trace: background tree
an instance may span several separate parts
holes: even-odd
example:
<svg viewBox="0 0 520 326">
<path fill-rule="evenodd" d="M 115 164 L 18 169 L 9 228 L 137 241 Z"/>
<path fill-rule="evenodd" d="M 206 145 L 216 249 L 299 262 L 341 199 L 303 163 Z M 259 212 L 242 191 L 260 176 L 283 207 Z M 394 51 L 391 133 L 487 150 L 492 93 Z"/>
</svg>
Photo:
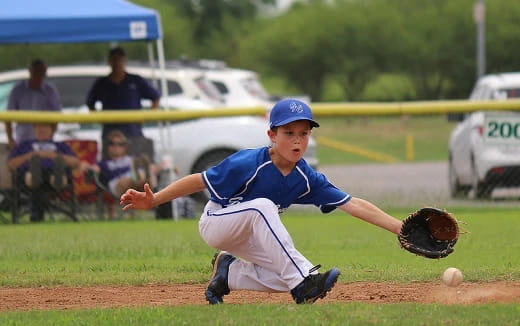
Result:
<svg viewBox="0 0 520 326">
<path fill-rule="evenodd" d="M 276 93 L 293 92 L 309 94 L 314 101 L 324 100 L 375 101 L 380 93 L 383 99 L 408 100 L 466 98 L 475 82 L 476 28 L 473 19 L 473 7 L 475 0 L 340 0 L 332 1 L 318 0 L 298 1 L 287 11 L 274 16 L 262 15 L 262 7 L 275 5 L 276 0 L 132 0 L 138 4 L 153 8 L 161 14 L 167 60 L 183 57 L 220 59 L 235 67 L 249 68 L 258 72 L 263 80 L 268 80 L 267 89 Z M 519 71 L 520 67 L 518 31 L 520 27 L 520 2 L 507 0 L 486 1 L 486 26 L 487 72 Z M 42 57 L 51 65 L 85 62 L 105 62 L 109 44 L 91 44 L 0 45 L 0 70 L 25 68 L 33 57 Z M 140 42 L 122 43 L 127 50 L 131 60 L 147 60 L 146 47 Z M 389 92 L 399 92 L 390 96 Z"/>
<path fill-rule="evenodd" d="M 199 56 L 206 56 L 210 52 L 213 56 L 224 57 L 228 54 L 232 54 L 237 49 L 235 45 L 240 37 L 239 32 L 243 31 L 241 25 L 247 25 L 248 21 L 255 19 L 259 12 L 260 6 L 274 5 L 277 0 L 243 0 L 239 1 L 219 0 L 177 0 L 172 2 L 168 1 L 178 9 L 181 15 L 190 21 L 191 25 L 191 37 L 193 42 L 199 47 L 195 54 Z"/>
<path fill-rule="evenodd" d="M 326 53 L 336 50 L 334 34 L 334 19 L 328 19 L 332 9 L 319 2 L 305 7 L 298 7 L 283 15 L 263 21 L 263 24 L 247 37 L 242 45 L 241 51 L 243 62 L 247 66 L 262 70 L 269 74 L 283 75 L 288 82 L 293 84 L 304 93 L 310 95 L 312 99 L 318 100 L 321 94 L 324 78 L 335 69 L 334 56 Z"/>
<path fill-rule="evenodd" d="M 474 68 L 474 55 L 475 33 L 471 13 L 473 0 L 450 1 L 446 0 L 433 1 L 415 0 L 400 0 L 393 3 L 401 13 L 413 12 L 413 14 L 406 15 L 402 21 L 402 26 L 399 44 L 400 55 L 395 58 L 401 72 L 405 72 L 411 77 L 417 91 L 417 98 L 422 99 L 446 98 L 460 94 L 453 89 L 460 86 L 459 79 L 462 75 L 471 76 L 471 72 Z M 472 85 L 474 79 L 470 77 Z"/>
<path fill-rule="evenodd" d="M 497 0 L 486 1 L 486 31 L 487 63 L 487 71 L 492 73 L 496 72 L 511 71 L 520 71 L 520 39 L 518 36 L 520 28 L 520 2 L 516 1 Z"/>
</svg>

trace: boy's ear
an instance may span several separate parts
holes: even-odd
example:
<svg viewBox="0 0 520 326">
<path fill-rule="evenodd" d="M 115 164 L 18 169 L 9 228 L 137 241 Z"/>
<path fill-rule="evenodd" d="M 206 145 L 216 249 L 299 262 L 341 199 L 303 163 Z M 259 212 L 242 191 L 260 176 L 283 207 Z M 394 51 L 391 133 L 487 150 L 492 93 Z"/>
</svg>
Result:
<svg viewBox="0 0 520 326">
<path fill-rule="evenodd" d="M 268 129 L 267 132 L 267 134 L 269 138 L 272 141 L 270 142 L 274 142 L 274 139 L 276 135 L 276 131 L 274 131 L 270 129 Z"/>
</svg>

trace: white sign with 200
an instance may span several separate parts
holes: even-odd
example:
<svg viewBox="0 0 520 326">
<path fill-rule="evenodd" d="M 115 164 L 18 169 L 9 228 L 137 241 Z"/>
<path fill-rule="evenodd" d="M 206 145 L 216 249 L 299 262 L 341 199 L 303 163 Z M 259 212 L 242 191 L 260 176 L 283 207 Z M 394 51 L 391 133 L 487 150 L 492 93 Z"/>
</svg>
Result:
<svg viewBox="0 0 520 326">
<path fill-rule="evenodd" d="M 483 132 L 484 138 L 487 143 L 501 144 L 520 145 L 520 114 L 512 113 L 506 113 L 508 114 L 490 112 L 485 115 Z"/>
</svg>

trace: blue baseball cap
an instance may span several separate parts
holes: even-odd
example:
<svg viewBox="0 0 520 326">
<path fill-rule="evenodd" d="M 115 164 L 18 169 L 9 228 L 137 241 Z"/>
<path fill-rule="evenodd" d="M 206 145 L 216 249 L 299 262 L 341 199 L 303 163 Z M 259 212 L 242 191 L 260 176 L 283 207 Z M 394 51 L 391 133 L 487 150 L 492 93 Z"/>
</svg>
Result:
<svg viewBox="0 0 520 326">
<path fill-rule="evenodd" d="M 313 119 L 311 108 L 305 103 L 299 100 L 295 99 L 285 99 L 276 103 L 272 109 L 270 113 L 270 128 L 275 127 L 282 126 L 297 120 L 309 120 L 311 127 L 319 127 L 319 124 L 315 121 Z"/>
</svg>

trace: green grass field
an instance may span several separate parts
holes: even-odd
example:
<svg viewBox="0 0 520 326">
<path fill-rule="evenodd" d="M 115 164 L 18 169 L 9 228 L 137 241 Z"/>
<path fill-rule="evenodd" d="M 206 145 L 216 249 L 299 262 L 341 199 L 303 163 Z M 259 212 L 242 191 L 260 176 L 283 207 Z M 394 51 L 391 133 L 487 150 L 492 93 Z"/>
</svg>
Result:
<svg viewBox="0 0 520 326">
<path fill-rule="evenodd" d="M 447 121 L 445 115 L 428 115 L 426 116 L 409 116 L 405 118 L 400 116 L 319 118 L 320 127 L 314 130 L 313 134 L 317 137 L 325 137 L 355 145 L 364 149 L 394 157 L 399 161 L 406 161 L 406 135 L 412 135 L 414 142 L 414 161 L 429 161 L 446 160 L 448 156 L 448 143 L 451 130 L 455 127 L 455 123 Z M 318 146 L 318 157 L 321 165 L 373 162 L 371 159 L 324 146 Z"/>
<path fill-rule="evenodd" d="M 210 274 L 210 260 L 214 251 L 199 238 L 196 220 L 170 221 L 136 220 L 132 221 L 0 225 L 0 287 L 29 287 L 71 285 L 75 286 L 161 283 L 206 283 Z M 516 281 L 520 279 L 520 253 L 518 210 L 513 208 L 452 208 L 452 212 L 462 221 L 469 232 L 463 235 L 456 247 L 455 253 L 443 260 L 429 260 L 412 255 L 399 248 L 394 235 L 341 213 L 323 215 L 308 211 L 287 213 L 283 218 L 299 250 L 315 263 L 322 264 L 324 270 L 336 265 L 342 272 L 339 282 L 369 281 L 391 282 L 437 281 L 443 270 L 450 266 L 456 266 L 463 271 L 467 282 L 503 280 Z M 196 325 L 201 324 L 224 325 L 431 325 L 520 325 L 520 304 L 445 305 L 433 304 L 385 304 L 381 305 L 346 302 L 306 306 L 266 304 L 208 306 L 90 309 L 62 311 L 0 312 L 0 325 Z M 399 208 L 387 210 L 395 216 L 404 217 L 409 210 Z"/>
</svg>

